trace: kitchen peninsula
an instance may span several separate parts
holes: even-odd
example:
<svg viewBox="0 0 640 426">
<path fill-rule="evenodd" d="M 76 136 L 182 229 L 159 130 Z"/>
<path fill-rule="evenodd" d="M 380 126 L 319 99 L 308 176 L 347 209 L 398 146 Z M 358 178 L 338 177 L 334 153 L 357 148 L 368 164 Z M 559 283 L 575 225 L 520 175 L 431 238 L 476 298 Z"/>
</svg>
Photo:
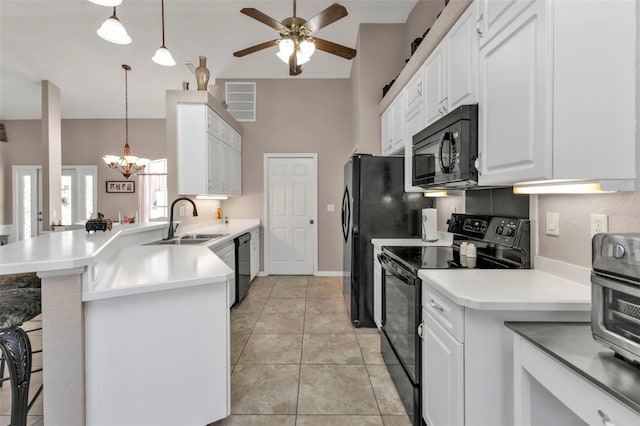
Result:
<svg viewBox="0 0 640 426">
<path fill-rule="evenodd" d="M 42 278 L 44 415 L 48 425 L 137 424 L 206 424 L 227 416 L 230 410 L 229 373 L 229 311 L 227 307 L 227 281 L 233 272 L 211 250 L 239 235 L 259 227 L 259 220 L 239 220 L 224 224 L 202 224 L 188 227 L 189 232 L 226 234 L 208 243 L 188 245 L 146 245 L 165 237 L 167 223 L 156 223 L 116 226 L 112 232 L 87 233 L 83 230 L 52 233 L 0 247 L 0 274 L 35 272 Z"/>
</svg>

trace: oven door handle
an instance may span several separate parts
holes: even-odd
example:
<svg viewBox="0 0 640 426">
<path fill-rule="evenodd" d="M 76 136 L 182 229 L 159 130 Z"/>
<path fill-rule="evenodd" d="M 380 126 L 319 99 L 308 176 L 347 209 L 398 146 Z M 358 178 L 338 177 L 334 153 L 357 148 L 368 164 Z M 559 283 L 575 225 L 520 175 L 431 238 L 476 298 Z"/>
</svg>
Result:
<svg viewBox="0 0 640 426">
<path fill-rule="evenodd" d="M 403 268 L 392 260 L 389 256 L 384 253 L 380 253 L 378 256 L 378 260 L 380 261 L 382 267 L 390 272 L 394 275 L 407 280 L 409 282 L 411 282 L 417 278 L 410 272 Z"/>
</svg>

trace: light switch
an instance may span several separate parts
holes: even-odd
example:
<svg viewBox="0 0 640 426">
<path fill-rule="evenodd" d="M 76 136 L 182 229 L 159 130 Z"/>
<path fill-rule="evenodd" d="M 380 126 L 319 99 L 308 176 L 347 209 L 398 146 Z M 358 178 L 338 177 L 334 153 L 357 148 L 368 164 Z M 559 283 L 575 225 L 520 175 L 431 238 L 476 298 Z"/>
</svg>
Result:
<svg viewBox="0 0 640 426">
<path fill-rule="evenodd" d="M 186 216 L 186 207 L 184 206 L 180 206 L 179 209 L 179 216 L 182 217 Z"/>
<path fill-rule="evenodd" d="M 559 236 L 559 213 L 555 212 L 546 212 L 546 235 L 552 235 Z"/>
<path fill-rule="evenodd" d="M 335 204 L 328 204 L 327 207 L 327 211 L 330 212 L 334 212 L 335 210 Z"/>
</svg>

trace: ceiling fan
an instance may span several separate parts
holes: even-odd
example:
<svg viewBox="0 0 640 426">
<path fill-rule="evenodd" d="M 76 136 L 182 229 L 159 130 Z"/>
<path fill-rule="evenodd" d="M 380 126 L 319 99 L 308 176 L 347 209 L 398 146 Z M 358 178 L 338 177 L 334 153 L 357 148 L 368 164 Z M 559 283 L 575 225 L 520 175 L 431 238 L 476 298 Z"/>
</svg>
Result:
<svg viewBox="0 0 640 426">
<path fill-rule="evenodd" d="M 241 57 L 274 46 L 279 45 L 279 51 L 277 56 L 289 65 L 289 74 L 295 76 L 302 73 L 301 65 L 307 62 L 316 49 L 324 51 L 350 60 L 356 56 L 356 50 L 351 48 L 312 36 L 312 34 L 322 28 L 347 16 L 348 12 L 344 6 L 334 3 L 309 20 L 305 20 L 296 16 L 296 0 L 293 0 L 293 16 L 285 19 L 281 23 L 254 8 L 241 8 L 242 13 L 273 28 L 280 33 L 280 38 L 258 44 L 233 53 L 235 57 Z"/>
</svg>

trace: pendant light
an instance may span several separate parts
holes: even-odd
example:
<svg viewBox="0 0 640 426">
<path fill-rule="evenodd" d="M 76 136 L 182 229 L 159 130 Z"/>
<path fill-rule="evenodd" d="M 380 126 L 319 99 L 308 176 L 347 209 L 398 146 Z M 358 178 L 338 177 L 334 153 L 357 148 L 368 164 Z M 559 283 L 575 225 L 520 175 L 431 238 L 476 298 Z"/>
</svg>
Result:
<svg viewBox="0 0 640 426">
<path fill-rule="evenodd" d="M 167 66 L 174 66 L 176 63 L 172 56 L 170 52 L 165 45 L 165 33 L 164 10 L 164 0 L 161 0 L 162 26 L 162 43 L 161 47 L 156 50 L 155 54 L 152 59 L 156 63 L 160 65 Z"/>
<path fill-rule="evenodd" d="M 113 15 L 106 20 L 97 31 L 97 34 L 103 39 L 111 43 L 124 45 L 132 43 L 131 37 L 128 35 L 126 30 L 116 15 L 116 8 L 114 5 L 113 10 Z"/>
<path fill-rule="evenodd" d="M 91 2 L 98 5 L 103 6 L 113 7 L 118 6 L 122 3 L 122 0 L 88 0 Z"/>
<path fill-rule="evenodd" d="M 130 176 L 134 176 L 143 171 L 150 162 L 150 160 L 145 158 L 141 158 L 131 155 L 131 150 L 128 141 L 128 73 L 131 69 L 130 65 L 123 64 L 122 67 L 125 71 L 125 143 L 122 156 L 112 155 L 105 155 L 103 158 L 108 167 L 116 169 L 122 173 L 124 177 L 128 179 Z"/>
</svg>

